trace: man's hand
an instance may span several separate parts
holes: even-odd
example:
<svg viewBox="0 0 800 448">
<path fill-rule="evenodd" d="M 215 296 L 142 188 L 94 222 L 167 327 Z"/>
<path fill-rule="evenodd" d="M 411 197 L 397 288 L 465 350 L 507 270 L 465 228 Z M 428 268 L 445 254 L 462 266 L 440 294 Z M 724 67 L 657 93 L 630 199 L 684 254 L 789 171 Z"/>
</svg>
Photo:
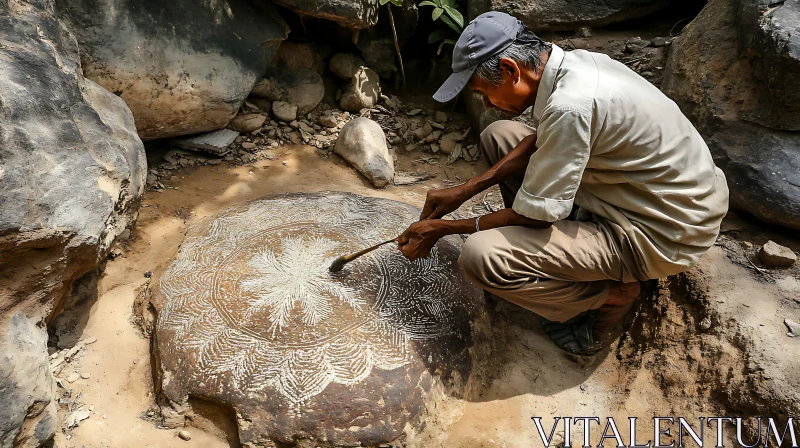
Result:
<svg viewBox="0 0 800 448">
<path fill-rule="evenodd" d="M 437 190 L 428 190 L 426 200 L 419 221 L 433 219 L 438 219 L 454 211 L 464 203 L 470 196 L 465 197 L 464 191 L 461 186 Z"/>
<path fill-rule="evenodd" d="M 430 254 L 430 250 L 440 238 L 449 234 L 447 227 L 451 221 L 435 220 L 429 219 L 414 223 L 398 237 L 398 248 L 408 259 L 413 260 L 426 257 Z"/>
</svg>

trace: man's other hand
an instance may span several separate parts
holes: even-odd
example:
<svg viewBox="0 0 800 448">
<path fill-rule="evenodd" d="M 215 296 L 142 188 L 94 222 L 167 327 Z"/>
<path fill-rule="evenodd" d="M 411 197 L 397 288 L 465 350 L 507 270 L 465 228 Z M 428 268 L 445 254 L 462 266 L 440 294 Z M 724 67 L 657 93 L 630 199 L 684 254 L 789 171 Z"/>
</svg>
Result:
<svg viewBox="0 0 800 448">
<path fill-rule="evenodd" d="M 428 219 L 414 223 L 398 237 L 398 248 L 408 259 L 413 260 L 426 257 L 430 254 L 430 250 L 440 238 L 448 234 L 446 228 L 448 221 Z"/>
<path fill-rule="evenodd" d="M 464 203 L 469 197 L 465 198 L 461 186 L 437 190 L 428 190 L 426 200 L 419 221 L 433 219 L 438 219 L 454 211 Z"/>
</svg>

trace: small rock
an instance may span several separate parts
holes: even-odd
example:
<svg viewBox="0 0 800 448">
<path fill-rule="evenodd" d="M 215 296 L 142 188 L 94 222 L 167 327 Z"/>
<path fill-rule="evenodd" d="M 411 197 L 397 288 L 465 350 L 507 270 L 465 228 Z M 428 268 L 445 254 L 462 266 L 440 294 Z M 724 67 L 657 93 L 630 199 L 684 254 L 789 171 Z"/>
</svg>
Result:
<svg viewBox="0 0 800 448">
<path fill-rule="evenodd" d="M 259 80 L 254 87 L 251 94 L 272 101 L 286 102 L 297 106 L 297 114 L 304 115 L 312 111 L 322 101 L 325 91 L 324 83 L 319 74 L 312 70 L 304 69 L 296 69 L 292 70 L 281 70 L 277 75 Z"/>
<path fill-rule="evenodd" d="M 245 142 L 241 144 L 242 148 L 247 149 L 254 149 L 256 146 L 256 144 L 251 142 Z"/>
<path fill-rule="evenodd" d="M 459 132 L 452 132 L 447 134 L 442 137 L 441 145 L 441 149 L 443 153 L 447 154 L 451 154 L 455 148 L 457 143 L 458 142 L 463 140 L 462 134 Z"/>
<path fill-rule="evenodd" d="M 645 71 L 641 73 L 641 76 L 646 77 L 650 77 L 654 76 L 654 73 L 651 71 Z"/>
<path fill-rule="evenodd" d="M 187 441 L 191 440 L 191 435 L 188 431 L 184 430 L 182 430 L 178 432 L 177 436 L 183 440 Z"/>
<path fill-rule="evenodd" d="M 247 133 L 252 132 L 260 128 L 268 118 L 260 114 L 254 113 L 252 114 L 239 114 L 235 116 L 228 126 L 228 128 L 238 132 Z"/>
<path fill-rule="evenodd" d="M 440 151 L 440 147 L 439 145 L 434 143 L 434 144 L 429 145 L 431 146 L 431 150 L 433 153 L 437 153 Z"/>
<path fill-rule="evenodd" d="M 310 133 L 314 133 L 314 128 L 307 124 L 303 122 L 300 122 L 299 124 L 299 128 L 304 131 Z"/>
<path fill-rule="evenodd" d="M 152 273 L 151 271 L 147 271 L 144 273 L 144 277 L 146 278 L 150 278 L 152 277 Z"/>
<path fill-rule="evenodd" d="M 638 38 L 634 38 L 627 41 L 625 45 L 625 51 L 629 53 L 634 53 L 639 51 L 649 46 L 652 42 Z"/>
<path fill-rule="evenodd" d="M 381 92 L 379 76 L 375 72 L 368 68 L 362 67 L 355 73 L 350 82 L 346 87 L 339 101 L 340 107 L 344 110 L 351 112 L 358 112 L 365 108 L 372 108 L 380 98 Z"/>
<path fill-rule="evenodd" d="M 422 112 L 422 109 L 416 108 L 408 112 L 407 115 L 411 116 L 415 116 Z"/>
<path fill-rule="evenodd" d="M 785 318 L 784 323 L 789 330 L 790 335 L 791 337 L 800 336 L 800 323 L 797 322 L 790 319 L 786 319 Z"/>
<path fill-rule="evenodd" d="M 322 115 L 318 118 L 318 122 L 323 126 L 327 128 L 334 128 L 338 125 L 338 121 L 334 116 L 329 114 L 324 114 L 326 115 Z"/>
<path fill-rule="evenodd" d="M 329 68 L 331 72 L 332 72 L 341 78 L 347 80 L 351 79 L 355 75 L 358 70 L 366 64 L 363 59 L 352 54 L 346 53 L 337 53 L 332 56 L 330 61 Z"/>
<path fill-rule="evenodd" d="M 793 265 L 797 260 L 796 254 L 790 249 L 784 246 L 782 246 L 772 241 L 768 241 L 761 249 L 758 254 L 759 259 L 765 266 L 780 267 L 785 267 Z"/>
<path fill-rule="evenodd" d="M 414 151 L 418 149 L 418 145 L 414 144 L 409 144 L 405 146 L 406 151 Z"/>
<path fill-rule="evenodd" d="M 699 324 L 699 326 L 703 331 L 707 331 L 711 328 L 712 324 L 711 320 L 707 317 L 704 317 Z"/>
<path fill-rule="evenodd" d="M 334 152 L 343 158 L 371 181 L 374 186 L 382 188 L 390 184 L 394 176 L 394 162 L 389 152 L 386 142 L 386 138 L 382 129 L 377 123 L 367 118 L 360 117 L 352 120 L 343 127 L 334 147 Z"/>
<path fill-rule="evenodd" d="M 297 106 L 295 105 L 280 101 L 273 102 L 273 114 L 277 119 L 287 123 L 293 121 L 297 118 Z"/>
<path fill-rule="evenodd" d="M 79 379 L 80 377 L 80 375 L 76 372 L 75 372 L 68 376 L 67 380 L 69 383 L 73 383 Z"/>
<path fill-rule="evenodd" d="M 155 175 L 151 173 L 147 175 L 146 183 L 151 186 L 156 184 L 158 181 L 158 177 Z"/>
<path fill-rule="evenodd" d="M 576 37 L 583 38 L 588 38 L 592 36 L 592 33 L 591 28 L 587 27 L 580 27 L 576 32 Z"/>
<path fill-rule="evenodd" d="M 439 123 L 446 123 L 448 118 L 446 112 L 441 111 L 437 111 L 435 114 L 434 120 Z"/>
<path fill-rule="evenodd" d="M 663 37 L 656 37 L 651 41 L 651 45 L 654 47 L 662 47 L 667 46 L 670 42 L 669 40 Z"/>
<path fill-rule="evenodd" d="M 80 376 L 83 379 L 89 379 L 91 374 L 83 372 L 85 373 L 81 373 Z"/>
</svg>

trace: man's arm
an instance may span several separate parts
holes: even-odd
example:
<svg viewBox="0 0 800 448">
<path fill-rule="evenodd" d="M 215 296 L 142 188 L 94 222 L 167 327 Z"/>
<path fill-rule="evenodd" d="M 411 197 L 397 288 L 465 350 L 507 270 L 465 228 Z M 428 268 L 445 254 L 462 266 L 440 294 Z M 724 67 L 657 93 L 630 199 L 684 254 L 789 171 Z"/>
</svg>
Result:
<svg viewBox="0 0 800 448">
<path fill-rule="evenodd" d="M 398 239 L 398 248 L 407 258 L 412 259 L 427 257 L 431 249 L 440 238 L 453 234 L 471 234 L 478 231 L 478 223 L 480 231 L 507 226 L 520 226 L 538 228 L 545 228 L 551 226 L 551 222 L 540 221 L 531 219 L 517 213 L 512 209 L 503 209 L 477 218 L 454 220 L 431 219 L 420 221 L 411 225 Z"/>
<path fill-rule="evenodd" d="M 445 189 L 429 191 L 419 220 L 432 219 L 438 219 L 455 210 L 470 198 L 510 177 L 523 177 L 527 168 L 530 158 L 536 151 L 536 133 L 525 138 L 511 151 L 483 174 L 473 178 L 461 185 Z"/>
</svg>

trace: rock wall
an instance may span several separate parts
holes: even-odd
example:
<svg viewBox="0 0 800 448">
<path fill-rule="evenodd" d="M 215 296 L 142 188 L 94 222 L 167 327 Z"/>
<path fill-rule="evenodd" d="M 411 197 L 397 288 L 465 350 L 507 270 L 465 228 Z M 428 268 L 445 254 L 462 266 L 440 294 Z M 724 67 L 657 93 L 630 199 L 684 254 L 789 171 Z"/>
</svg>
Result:
<svg viewBox="0 0 800 448">
<path fill-rule="evenodd" d="M 288 34 L 288 27 L 274 6 L 266 0 L 231 0 L 226 2 L 179 0 L 166 1 L 152 0 L 58 0 L 59 16 L 68 21 L 80 44 L 84 72 L 86 76 L 122 98 L 133 112 L 139 136 L 144 140 L 169 137 L 215 130 L 225 127 L 234 116 L 253 86 L 265 73 L 280 43 Z"/>
<path fill-rule="evenodd" d="M 46 322 L 69 292 L 73 281 L 97 266 L 107 253 L 112 242 L 135 218 L 139 198 L 143 191 L 146 173 L 146 163 L 143 146 L 135 131 L 133 117 L 123 101 L 82 76 L 76 39 L 55 18 L 53 2 L 49 0 L 0 1 L 0 203 L 0 373 L 0 447 L 35 446 L 52 437 L 57 427 L 53 380 L 48 362 Z"/>
<path fill-rule="evenodd" d="M 585 26 L 598 27 L 621 21 L 639 18 L 657 11 L 667 6 L 671 2 L 664 0 L 591 0 L 578 2 L 559 0 L 523 0 L 519 1 L 501 0 L 469 0 L 468 5 L 469 19 L 473 19 L 482 13 L 489 11 L 499 11 L 508 13 L 518 18 L 534 31 L 574 29 Z"/>
<path fill-rule="evenodd" d="M 292 10 L 301 16 L 309 16 L 333 21 L 347 28 L 354 29 L 363 29 L 368 28 L 376 24 L 378 20 L 378 13 L 380 6 L 378 0 L 276 0 L 277 3 Z"/>
<path fill-rule="evenodd" d="M 694 122 L 707 141 L 717 164 L 727 173 L 733 205 L 764 221 L 800 230 L 800 91 L 795 87 L 800 75 L 800 36 L 791 32 L 800 26 L 800 3 L 791 0 L 770 6 L 769 0 L 712 0 L 674 43 L 665 71 L 662 88 Z"/>
</svg>

